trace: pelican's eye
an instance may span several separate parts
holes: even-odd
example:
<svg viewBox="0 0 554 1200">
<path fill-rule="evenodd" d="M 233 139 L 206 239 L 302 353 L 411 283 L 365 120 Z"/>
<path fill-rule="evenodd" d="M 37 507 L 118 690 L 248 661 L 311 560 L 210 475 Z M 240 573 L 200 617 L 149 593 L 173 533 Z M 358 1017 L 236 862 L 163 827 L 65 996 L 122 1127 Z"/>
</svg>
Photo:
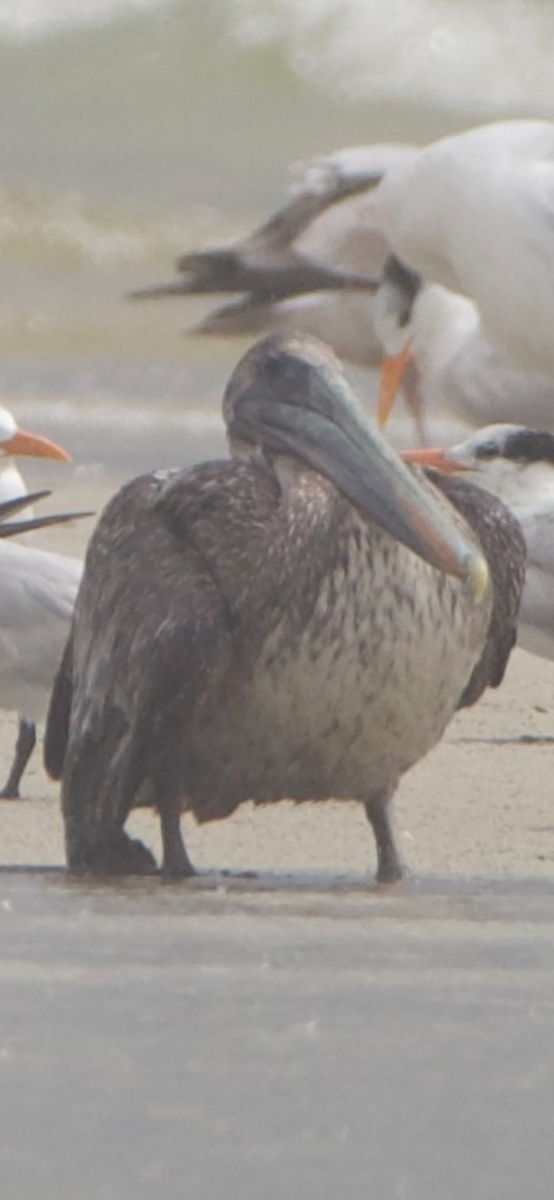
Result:
<svg viewBox="0 0 554 1200">
<path fill-rule="evenodd" d="M 266 358 L 263 364 L 264 373 L 272 380 L 277 379 L 285 374 L 288 364 L 286 359 L 281 354 L 269 354 Z"/>
</svg>

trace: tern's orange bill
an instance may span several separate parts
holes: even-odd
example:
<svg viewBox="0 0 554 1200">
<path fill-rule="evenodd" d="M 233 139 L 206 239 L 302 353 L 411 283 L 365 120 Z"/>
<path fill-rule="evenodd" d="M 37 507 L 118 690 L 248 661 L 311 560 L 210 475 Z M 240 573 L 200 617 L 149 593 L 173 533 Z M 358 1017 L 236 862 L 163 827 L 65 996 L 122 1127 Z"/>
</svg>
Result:
<svg viewBox="0 0 554 1200">
<path fill-rule="evenodd" d="M 13 456 L 25 455 L 26 456 L 50 458 L 59 461 L 68 462 L 70 458 L 69 454 L 59 445 L 49 439 L 19 429 L 11 438 L 0 442 L 0 452 Z"/>
<path fill-rule="evenodd" d="M 406 450 L 401 452 L 401 457 L 404 462 L 415 464 L 424 468 L 430 468 L 445 474 L 461 473 L 468 470 L 468 468 L 450 459 L 446 451 L 439 448 L 420 448 L 422 449 Z"/>
<path fill-rule="evenodd" d="M 379 393 L 377 411 L 378 427 L 383 428 L 389 419 L 396 397 L 411 358 L 411 343 L 409 338 L 403 348 L 397 355 L 384 357 L 381 365 Z"/>
</svg>

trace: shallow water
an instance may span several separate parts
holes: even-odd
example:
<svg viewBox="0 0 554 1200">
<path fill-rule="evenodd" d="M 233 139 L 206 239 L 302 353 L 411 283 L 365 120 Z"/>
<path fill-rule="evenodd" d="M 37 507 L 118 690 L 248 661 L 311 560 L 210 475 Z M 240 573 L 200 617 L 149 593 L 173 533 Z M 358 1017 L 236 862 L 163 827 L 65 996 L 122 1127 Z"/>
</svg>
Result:
<svg viewBox="0 0 554 1200">
<path fill-rule="evenodd" d="M 551 1050 L 554 997 L 553 884 L 535 881 L 425 880 L 390 891 L 375 890 L 354 879 L 262 877 L 261 881 L 211 877 L 186 886 L 162 886 L 158 881 L 112 886 L 67 882 L 61 873 L 0 873 L 0 923 L 2 928 L 0 1062 L 0 1156 L 3 1195 L 12 1200 L 57 1200 L 201 1196 L 247 1200 L 371 1195 L 402 1200 L 548 1200 L 552 1184 L 551 1134 L 554 1079 Z"/>
</svg>

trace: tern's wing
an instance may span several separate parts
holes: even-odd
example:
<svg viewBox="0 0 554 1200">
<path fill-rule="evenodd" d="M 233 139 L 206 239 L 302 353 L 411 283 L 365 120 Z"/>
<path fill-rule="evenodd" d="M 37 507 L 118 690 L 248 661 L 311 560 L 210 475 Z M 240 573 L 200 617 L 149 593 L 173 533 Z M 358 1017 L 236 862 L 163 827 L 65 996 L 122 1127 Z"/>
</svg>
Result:
<svg viewBox="0 0 554 1200">
<path fill-rule="evenodd" d="M 554 660 L 554 510 L 550 507 L 533 513 L 519 515 L 527 546 L 527 562 L 526 579 L 520 612 L 518 642 L 523 648 Z"/>
</svg>

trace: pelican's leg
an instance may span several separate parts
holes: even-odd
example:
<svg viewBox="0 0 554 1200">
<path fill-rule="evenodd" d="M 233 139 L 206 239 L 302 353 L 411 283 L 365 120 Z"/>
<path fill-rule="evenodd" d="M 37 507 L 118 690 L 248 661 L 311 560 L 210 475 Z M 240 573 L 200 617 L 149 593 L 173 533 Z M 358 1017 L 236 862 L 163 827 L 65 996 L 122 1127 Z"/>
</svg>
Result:
<svg viewBox="0 0 554 1200">
<path fill-rule="evenodd" d="M 405 870 L 398 853 L 395 842 L 389 810 L 389 803 L 395 790 L 395 786 L 376 793 L 364 804 L 365 811 L 374 833 L 377 851 L 377 863 L 376 882 L 381 883 L 394 883 L 403 877 Z"/>
<path fill-rule="evenodd" d="M 36 743 L 36 729 L 35 724 L 24 717 L 20 717 L 18 734 L 13 762 L 6 782 L 0 793 L 0 799 L 16 799 L 20 797 L 19 787 L 23 774 Z"/>
<path fill-rule="evenodd" d="M 159 806 L 163 851 L 162 874 L 172 878 L 182 878 L 189 877 L 195 874 L 195 870 L 187 854 L 182 835 L 180 820 L 181 816 L 181 803 L 179 799 L 179 803 L 165 802 Z"/>
</svg>

